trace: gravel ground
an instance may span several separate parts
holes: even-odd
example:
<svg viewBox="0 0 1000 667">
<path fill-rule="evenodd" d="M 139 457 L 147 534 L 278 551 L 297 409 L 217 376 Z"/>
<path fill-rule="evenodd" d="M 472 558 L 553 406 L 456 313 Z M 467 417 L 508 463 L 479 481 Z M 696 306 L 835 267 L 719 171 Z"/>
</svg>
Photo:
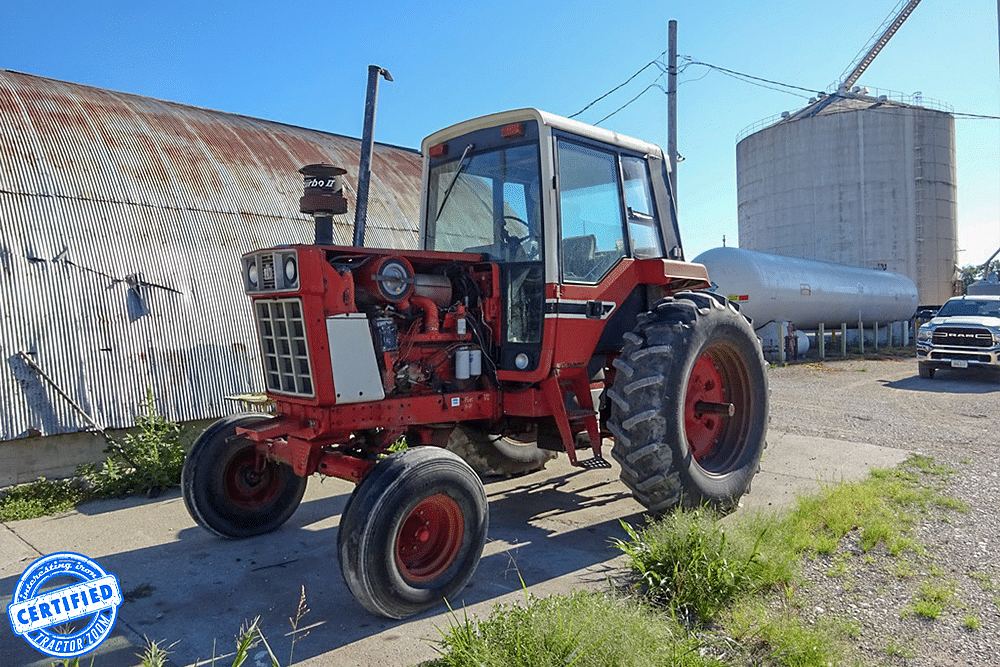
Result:
<svg viewBox="0 0 1000 667">
<path fill-rule="evenodd" d="M 838 553 L 805 561 L 802 573 L 806 582 L 794 595 L 809 619 L 840 619 L 850 623 L 859 631 L 855 639 L 865 664 L 919 666 L 1000 665 L 1000 568 L 996 556 L 1000 540 L 1000 464 L 996 455 L 1000 425 L 1000 378 L 990 373 L 939 371 L 933 380 L 919 379 L 915 360 L 911 357 L 801 364 L 771 369 L 771 426 L 772 430 L 876 444 L 926 455 L 958 472 L 948 479 L 942 493 L 966 503 L 970 511 L 932 511 L 918 519 L 914 537 L 927 547 L 927 556 L 891 557 L 880 547 L 865 555 L 854 533 L 844 540 Z M 907 611 L 927 583 L 954 588 L 955 593 L 938 619 L 930 620 Z"/>
</svg>

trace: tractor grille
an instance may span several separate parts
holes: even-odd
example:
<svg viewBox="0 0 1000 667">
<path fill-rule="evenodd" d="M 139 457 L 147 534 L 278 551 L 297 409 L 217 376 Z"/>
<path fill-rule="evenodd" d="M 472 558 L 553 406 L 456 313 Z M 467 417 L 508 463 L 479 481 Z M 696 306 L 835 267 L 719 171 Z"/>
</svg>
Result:
<svg viewBox="0 0 1000 667">
<path fill-rule="evenodd" d="M 309 354 L 304 322 L 302 301 L 298 298 L 272 300 L 258 299 L 255 303 L 255 311 L 260 337 L 266 383 L 268 391 L 297 396 L 313 396 L 314 392 Z"/>
<path fill-rule="evenodd" d="M 982 328 L 958 327 L 938 327 L 933 334 L 933 345 L 938 346 L 981 348 L 991 348 L 994 344 L 993 334 L 988 329 Z"/>
</svg>

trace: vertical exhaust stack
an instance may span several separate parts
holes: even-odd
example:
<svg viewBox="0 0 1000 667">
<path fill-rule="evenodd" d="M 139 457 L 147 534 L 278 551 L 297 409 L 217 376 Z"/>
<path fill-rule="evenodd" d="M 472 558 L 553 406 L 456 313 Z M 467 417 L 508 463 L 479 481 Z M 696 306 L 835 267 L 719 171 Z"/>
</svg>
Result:
<svg viewBox="0 0 1000 667">
<path fill-rule="evenodd" d="M 298 171 L 303 175 L 304 196 L 300 198 L 300 212 L 313 216 L 315 225 L 314 245 L 333 245 L 332 215 L 337 214 L 345 214 L 347 210 L 347 201 L 343 194 L 343 176 L 347 173 L 345 169 L 324 163 L 306 165 Z"/>
<path fill-rule="evenodd" d="M 361 151 L 360 157 L 353 245 L 357 247 L 363 247 L 370 179 L 373 144 L 373 130 L 378 93 L 379 75 L 383 76 L 388 81 L 392 83 L 393 79 L 387 70 L 376 65 L 369 65 L 364 124 Z"/>
</svg>

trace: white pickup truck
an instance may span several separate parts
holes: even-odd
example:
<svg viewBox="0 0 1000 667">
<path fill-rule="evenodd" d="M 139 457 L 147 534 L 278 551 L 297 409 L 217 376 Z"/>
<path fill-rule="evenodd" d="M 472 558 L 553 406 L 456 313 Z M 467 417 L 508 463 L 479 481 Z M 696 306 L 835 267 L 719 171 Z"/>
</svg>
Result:
<svg viewBox="0 0 1000 667">
<path fill-rule="evenodd" d="M 917 355 L 920 378 L 931 379 L 939 368 L 963 369 L 974 368 L 990 368 L 1000 370 L 1000 296 L 986 295 L 954 297 L 943 305 L 934 318 L 920 327 L 917 336 Z"/>
</svg>

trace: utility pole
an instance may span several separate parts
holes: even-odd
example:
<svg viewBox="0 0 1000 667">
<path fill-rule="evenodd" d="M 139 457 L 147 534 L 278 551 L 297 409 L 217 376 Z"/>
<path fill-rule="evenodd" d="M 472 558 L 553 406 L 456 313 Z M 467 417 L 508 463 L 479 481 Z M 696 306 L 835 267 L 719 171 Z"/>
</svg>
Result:
<svg viewBox="0 0 1000 667">
<path fill-rule="evenodd" d="M 668 72 L 667 89 L 667 150 L 670 169 L 670 185 L 676 208 L 677 202 L 677 110 L 676 100 L 677 80 L 677 20 L 670 20 L 668 24 Z M 1000 11 L 1000 0 L 998 0 L 998 11 Z"/>
</svg>

